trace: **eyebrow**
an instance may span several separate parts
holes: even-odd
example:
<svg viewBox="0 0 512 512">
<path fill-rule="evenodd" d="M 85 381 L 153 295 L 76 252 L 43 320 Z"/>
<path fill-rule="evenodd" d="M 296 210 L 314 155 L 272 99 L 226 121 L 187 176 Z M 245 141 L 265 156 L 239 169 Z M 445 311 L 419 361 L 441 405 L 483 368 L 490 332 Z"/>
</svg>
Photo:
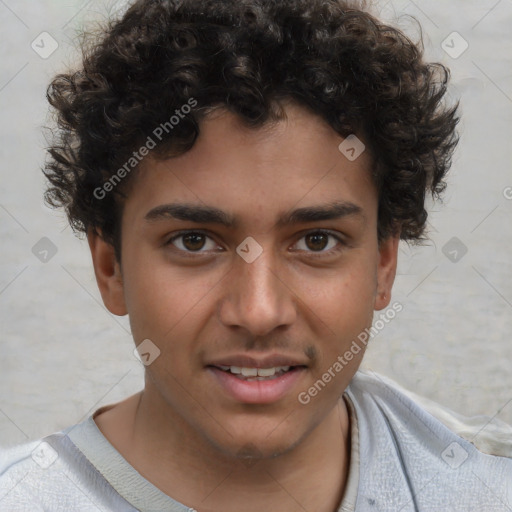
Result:
<svg viewBox="0 0 512 512">
<path fill-rule="evenodd" d="M 150 210 L 145 216 L 145 220 L 151 222 L 172 218 L 183 221 L 188 221 L 196 223 L 211 224 L 218 224 L 230 228 L 236 228 L 238 224 L 237 218 L 229 214 L 224 211 L 214 207 L 183 203 L 173 203 L 158 206 Z M 351 202 L 341 201 L 337 201 L 322 205 L 305 207 L 281 214 L 276 224 L 279 228 L 295 224 L 339 219 L 344 217 L 353 216 L 365 217 L 361 207 Z"/>
</svg>

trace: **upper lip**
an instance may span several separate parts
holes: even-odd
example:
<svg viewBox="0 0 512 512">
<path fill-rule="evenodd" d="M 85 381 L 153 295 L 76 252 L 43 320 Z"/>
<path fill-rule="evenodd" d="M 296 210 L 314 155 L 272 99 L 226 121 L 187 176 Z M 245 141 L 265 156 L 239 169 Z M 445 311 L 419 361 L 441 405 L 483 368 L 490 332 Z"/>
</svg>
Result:
<svg viewBox="0 0 512 512">
<path fill-rule="evenodd" d="M 231 355 L 223 357 L 209 363 L 205 366 L 214 366 L 218 367 L 225 366 L 232 366 L 250 368 L 270 368 L 284 366 L 307 366 L 307 363 L 296 357 L 279 354 L 274 354 L 263 356 L 257 358 L 246 354 Z"/>
</svg>

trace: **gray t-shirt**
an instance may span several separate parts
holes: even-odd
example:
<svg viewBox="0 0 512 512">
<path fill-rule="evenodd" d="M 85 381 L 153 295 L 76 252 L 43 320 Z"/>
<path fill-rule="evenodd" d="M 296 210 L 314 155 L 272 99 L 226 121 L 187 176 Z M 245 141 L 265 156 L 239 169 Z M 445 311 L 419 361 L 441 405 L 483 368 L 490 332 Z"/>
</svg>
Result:
<svg viewBox="0 0 512 512">
<path fill-rule="evenodd" d="M 389 379 L 374 373 L 359 370 L 344 393 L 349 410 L 351 422 L 351 450 L 348 482 L 338 512 L 471 512 L 512 512 L 512 428 L 488 418 L 464 418 L 434 403 L 408 392 Z M 105 438 L 94 421 L 94 416 L 111 406 L 104 406 L 82 422 L 44 438 L 0 451 L 0 512 L 83 512 L 87 511 L 118 512 L 193 512 L 191 508 L 172 499 L 139 474 Z"/>
</svg>

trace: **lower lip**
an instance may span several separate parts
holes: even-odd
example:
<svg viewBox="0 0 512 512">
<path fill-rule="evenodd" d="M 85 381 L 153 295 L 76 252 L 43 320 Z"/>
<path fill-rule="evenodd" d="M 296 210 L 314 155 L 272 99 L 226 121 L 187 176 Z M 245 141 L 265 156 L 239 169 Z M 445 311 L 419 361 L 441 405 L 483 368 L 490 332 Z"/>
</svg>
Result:
<svg viewBox="0 0 512 512">
<path fill-rule="evenodd" d="M 215 367 L 208 367 L 208 369 L 226 393 L 239 402 L 251 404 L 267 404 L 275 402 L 286 396 L 303 376 L 306 368 L 302 367 L 298 367 L 278 377 L 267 380 L 257 380 L 249 381 L 240 379 L 233 374 L 219 369 Z"/>
</svg>

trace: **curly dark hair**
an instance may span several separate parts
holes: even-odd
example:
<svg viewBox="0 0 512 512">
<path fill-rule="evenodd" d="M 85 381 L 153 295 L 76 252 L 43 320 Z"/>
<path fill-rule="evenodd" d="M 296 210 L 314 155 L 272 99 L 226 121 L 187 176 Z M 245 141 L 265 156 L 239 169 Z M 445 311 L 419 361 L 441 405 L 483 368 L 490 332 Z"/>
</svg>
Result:
<svg viewBox="0 0 512 512">
<path fill-rule="evenodd" d="M 446 188 L 445 178 L 458 137 L 456 133 L 458 103 L 447 107 L 444 100 L 450 72 L 444 65 L 424 62 L 422 42 L 413 43 L 402 31 L 384 24 L 348 0 L 136 0 L 119 20 L 111 20 L 94 44 L 84 47 L 81 69 L 55 76 L 46 94 L 56 113 L 58 126 L 44 171 L 50 183 L 44 197 L 51 206 L 64 207 L 75 232 L 95 231 L 114 246 L 120 258 L 120 220 L 126 183 L 100 198 L 95 191 L 106 183 L 157 127 L 169 122 L 169 116 L 192 98 L 199 106 L 183 117 L 173 130 L 167 128 L 151 155 L 162 159 L 189 151 L 199 134 L 201 120 L 216 108 L 225 108 L 238 115 L 246 125 L 255 128 L 283 118 L 282 100 L 292 100 L 321 116 L 339 135 L 361 134 L 373 157 L 373 175 L 379 194 L 378 241 L 400 231 L 400 238 L 419 245 L 425 238 L 426 213 L 425 198 L 428 190 L 436 200 Z"/>
</svg>

